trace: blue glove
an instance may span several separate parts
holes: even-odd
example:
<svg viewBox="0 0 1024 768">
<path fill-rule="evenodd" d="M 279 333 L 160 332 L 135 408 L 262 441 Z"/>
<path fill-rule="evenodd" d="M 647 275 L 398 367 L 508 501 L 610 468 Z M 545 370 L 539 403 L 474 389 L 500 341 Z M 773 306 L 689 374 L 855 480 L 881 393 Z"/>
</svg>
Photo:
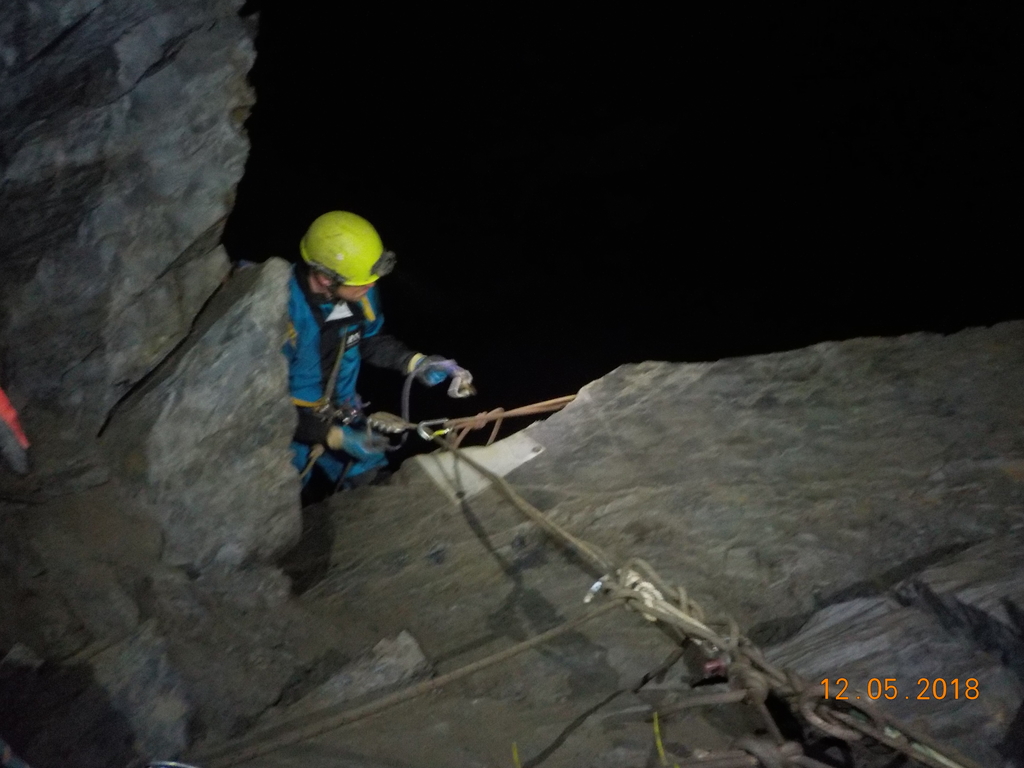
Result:
<svg viewBox="0 0 1024 768">
<path fill-rule="evenodd" d="M 361 462 L 375 459 L 384 453 L 387 441 L 368 430 L 357 430 L 347 425 L 341 426 L 333 425 L 328 432 L 326 443 L 330 449 L 343 451 L 356 460 Z"/>
<path fill-rule="evenodd" d="M 445 381 L 458 367 L 456 362 L 438 355 L 431 355 L 420 358 L 416 363 L 413 371 L 418 381 L 427 386 L 432 387 Z"/>
</svg>

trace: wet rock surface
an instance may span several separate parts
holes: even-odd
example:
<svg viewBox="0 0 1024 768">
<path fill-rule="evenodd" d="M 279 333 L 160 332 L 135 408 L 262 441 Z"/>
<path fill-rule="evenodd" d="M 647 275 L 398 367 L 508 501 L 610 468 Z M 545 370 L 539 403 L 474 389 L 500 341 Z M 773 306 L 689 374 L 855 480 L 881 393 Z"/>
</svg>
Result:
<svg viewBox="0 0 1024 768">
<path fill-rule="evenodd" d="M 524 496 L 573 532 L 600 545 L 620 560 L 642 554 L 667 579 L 684 585 L 709 613 L 733 615 L 761 644 L 792 650 L 791 661 L 817 677 L 896 677 L 913 688 L 920 677 L 979 678 L 988 701 L 934 701 L 900 713 L 924 729 L 994 760 L 1013 760 L 1010 744 L 1022 688 L 1013 662 L 982 639 L 994 633 L 993 622 L 1014 633 L 1018 568 L 984 548 L 1011 544 L 1024 528 L 1024 489 L 1019 470 L 1024 454 L 1024 322 L 944 336 L 924 334 L 823 344 L 791 352 L 698 365 L 655 363 L 624 366 L 585 388 L 569 407 L 526 431 L 545 451 L 507 476 Z M 387 487 L 359 489 L 331 500 L 332 568 L 301 597 L 314 610 L 345 615 L 351 628 L 342 641 L 353 651 L 408 627 L 440 674 L 549 628 L 582 610 L 581 598 L 596 576 L 544 540 L 491 490 L 455 506 L 416 465 L 406 464 Z M 301 748 L 310 765 L 339 745 L 407 765 L 505 765 L 514 740 L 525 765 L 578 766 L 615 754 L 644 766 L 653 747 L 650 724 L 601 719 L 611 706 L 628 708 L 632 690 L 672 652 L 672 641 L 635 614 L 605 616 L 562 639 L 446 689 L 442 695 L 388 711 L 388 725 L 406 735 L 402 742 L 379 743 L 379 723 L 356 724 Z M 717 748 L 744 724 L 743 714 L 707 712 L 665 724 L 665 735 L 680 751 Z M 951 617 L 920 607 L 926 587 L 949 602 Z M 690 668 L 670 673 L 674 684 L 687 691 L 702 673 Z M 855 752 L 857 766 L 888 765 L 892 755 Z M 255 760 L 259 766 L 288 765 L 289 749 Z M 981 619 L 963 606 L 982 606 L 991 618 Z M 985 574 L 969 565 L 987 562 Z"/>
</svg>

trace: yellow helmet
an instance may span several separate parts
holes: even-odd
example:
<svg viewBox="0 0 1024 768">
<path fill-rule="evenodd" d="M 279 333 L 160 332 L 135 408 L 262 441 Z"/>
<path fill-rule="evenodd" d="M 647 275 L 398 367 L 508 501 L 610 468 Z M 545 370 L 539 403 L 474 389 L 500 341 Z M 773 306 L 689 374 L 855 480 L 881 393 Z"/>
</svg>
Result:
<svg viewBox="0 0 1024 768">
<path fill-rule="evenodd" d="M 312 223 L 300 242 L 300 252 L 305 262 L 313 268 L 326 273 L 345 285 L 354 286 L 367 285 L 390 272 L 394 263 L 394 253 L 384 250 L 380 236 L 372 225 L 359 215 L 345 211 L 331 211 L 320 216 Z"/>
</svg>

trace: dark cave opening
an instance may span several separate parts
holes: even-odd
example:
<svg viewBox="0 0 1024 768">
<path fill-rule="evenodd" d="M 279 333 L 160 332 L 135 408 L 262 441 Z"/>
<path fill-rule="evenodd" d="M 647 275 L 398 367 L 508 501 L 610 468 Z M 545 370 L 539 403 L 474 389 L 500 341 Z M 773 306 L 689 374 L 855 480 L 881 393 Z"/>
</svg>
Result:
<svg viewBox="0 0 1024 768">
<path fill-rule="evenodd" d="M 389 329 L 414 347 L 455 357 L 477 377 L 481 394 L 464 413 L 569 394 L 620 364 L 650 359 L 696 361 L 794 348 L 826 340 L 923 331 L 947 332 L 1024 316 L 1024 301 L 1007 276 L 1017 238 L 1011 223 L 1020 195 L 1010 187 L 1016 161 L 1008 27 L 998 10 L 977 11 L 946 3 L 912 10 L 789 7 L 741 11 L 598 11 L 486 17 L 447 12 L 397 10 L 396 6 L 317 8 L 257 0 L 246 9 L 261 14 L 254 79 L 258 102 L 248 123 L 252 150 L 225 240 L 233 259 L 296 258 L 296 243 L 312 218 L 331 208 L 353 209 L 372 220 L 399 257 L 399 269 L 382 284 Z M 363 387 L 379 405 L 395 407 L 398 386 L 368 370 Z M 431 392 L 421 396 L 424 411 L 458 415 L 458 407 Z"/>
</svg>

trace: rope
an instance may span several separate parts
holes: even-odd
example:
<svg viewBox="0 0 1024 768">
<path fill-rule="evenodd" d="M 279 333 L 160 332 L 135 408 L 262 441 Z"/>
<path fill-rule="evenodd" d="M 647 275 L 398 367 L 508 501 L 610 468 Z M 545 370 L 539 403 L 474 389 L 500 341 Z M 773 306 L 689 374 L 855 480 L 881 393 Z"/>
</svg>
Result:
<svg viewBox="0 0 1024 768">
<path fill-rule="evenodd" d="M 598 573 L 617 571 L 614 561 L 598 547 L 575 537 L 521 497 L 504 478 L 497 475 L 441 437 L 435 437 L 434 441 L 451 452 L 460 460 L 464 461 L 487 478 L 498 488 L 508 501 L 553 538 L 586 562 Z"/>
<path fill-rule="evenodd" d="M 304 481 L 306 477 L 312 470 L 314 466 L 319 459 L 325 452 L 325 447 L 319 443 L 311 447 L 306 465 L 300 474 L 300 480 Z"/>
<path fill-rule="evenodd" d="M 477 672 L 512 658 L 527 650 L 555 639 L 616 608 L 618 601 L 611 601 L 559 626 L 502 651 L 443 675 L 396 692 L 363 706 L 346 709 L 336 713 L 333 708 L 322 710 L 298 721 L 287 722 L 253 733 L 242 739 L 228 742 L 216 748 L 198 752 L 189 759 L 209 764 L 205 768 L 227 768 L 270 753 L 284 747 L 305 741 L 351 723 L 367 718 L 387 709 L 448 685 Z"/>
<path fill-rule="evenodd" d="M 490 423 L 494 424 L 486 445 L 493 443 L 503 422 L 507 418 L 538 415 L 559 410 L 575 399 L 576 395 L 564 396 L 524 406 L 510 410 L 499 408 L 470 417 L 434 420 L 416 423 L 411 421 L 410 405 L 412 384 L 416 374 L 412 372 L 405 377 L 402 390 L 400 418 L 387 415 L 388 432 L 401 431 L 405 433 L 418 430 L 427 425 L 439 427 L 433 434 L 455 431 L 454 447 L 458 447 L 469 431 L 480 429 Z M 402 444 L 407 436 L 403 434 Z"/>
<path fill-rule="evenodd" d="M 369 704 L 335 713 L 332 708 L 266 729 L 198 754 L 196 760 L 211 760 L 208 768 L 227 768 L 371 716 L 498 663 L 571 630 L 621 604 L 675 630 L 681 641 L 693 642 L 710 658 L 722 662 L 745 700 L 759 712 L 771 739 L 740 739 L 736 749 L 676 763 L 679 767 L 696 766 L 707 768 L 829 768 L 804 754 L 799 744 L 785 741 L 765 703 L 770 693 L 792 702 L 810 725 L 822 732 L 848 742 L 866 736 L 928 768 L 982 768 L 975 762 L 882 714 L 863 700 L 844 702 L 845 710 L 835 701 L 821 698 L 795 674 L 769 663 L 760 649 L 742 634 L 736 622 L 727 616 L 713 622 L 683 588 L 666 582 L 647 561 L 634 557 L 621 566 L 598 546 L 576 537 L 526 501 L 504 479 L 471 458 L 457 446 L 468 431 L 496 421 L 492 441 L 503 418 L 549 412 L 565 406 L 574 396 L 559 398 L 508 411 L 499 409 L 473 417 L 415 424 L 409 422 L 408 397 L 412 377 L 410 373 L 403 388 L 403 429 L 424 432 L 424 424 L 441 424 L 443 428 L 429 435 L 431 439 L 492 482 L 495 490 L 559 544 L 572 552 L 601 576 L 584 601 L 602 591 L 610 600 L 604 605 L 543 634 L 447 674 L 394 693 Z M 726 695 L 692 697 L 672 710 L 736 700 L 734 691 Z M 445 439 L 445 433 L 456 430 L 455 439 Z"/>
<path fill-rule="evenodd" d="M 475 461 L 442 437 L 435 436 L 434 441 L 489 479 L 496 490 L 553 538 L 592 565 L 599 565 L 607 574 L 594 586 L 626 606 L 676 629 L 700 647 L 710 657 L 726 657 L 730 678 L 747 691 L 747 700 L 757 708 L 765 722 L 766 728 L 780 746 L 785 742 L 765 704 L 769 693 L 798 703 L 798 708 L 811 725 L 829 735 L 848 741 L 866 736 L 929 768 L 981 768 L 977 763 L 951 749 L 911 730 L 862 701 L 844 703 L 858 716 L 840 710 L 838 702 L 822 699 L 795 674 L 771 664 L 757 646 L 741 634 L 735 621 L 728 617 L 710 623 L 700 605 L 688 597 L 683 588 L 670 585 L 643 559 L 630 559 L 624 567 L 616 568 L 612 559 L 595 545 L 577 538 L 519 496 L 506 480 Z M 816 766 L 821 764 L 800 755 L 782 766 Z"/>
<path fill-rule="evenodd" d="M 493 421 L 494 426 L 486 444 L 491 445 L 496 437 L 501 425 L 506 418 L 537 415 L 557 411 L 575 399 L 576 395 L 569 395 L 520 407 L 509 411 L 499 408 L 471 417 L 464 417 L 445 421 L 441 427 L 457 432 L 453 445 L 457 448 L 469 431 L 480 429 Z"/>
</svg>

